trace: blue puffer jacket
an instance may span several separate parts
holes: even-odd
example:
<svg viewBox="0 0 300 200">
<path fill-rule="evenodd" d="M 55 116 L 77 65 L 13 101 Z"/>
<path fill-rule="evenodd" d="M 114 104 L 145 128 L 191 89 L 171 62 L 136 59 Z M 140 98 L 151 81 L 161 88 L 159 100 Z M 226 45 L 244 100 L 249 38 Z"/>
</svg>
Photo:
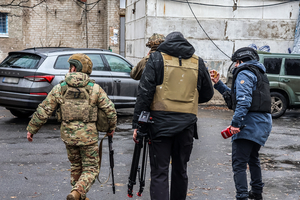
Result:
<svg viewBox="0 0 300 200">
<path fill-rule="evenodd" d="M 237 103 L 236 108 L 231 124 L 234 127 L 240 127 L 243 125 L 247 125 L 239 133 L 232 136 L 232 141 L 238 139 L 247 139 L 255 142 L 263 146 L 267 140 L 272 128 L 272 121 L 271 114 L 267 113 L 253 112 L 248 112 L 249 107 L 250 108 L 252 100 L 252 93 L 256 88 L 257 82 L 257 78 L 254 73 L 248 70 L 242 70 L 237 76 L 234 89 L 236 94 Z M 231 89 L 226 86 L 221 80 L 213 86 L 222 94 L 226 91 Z M 240 67 L 245 64 L 249 64 L 254 65 L 260 68 L 264 71 L 266 71 L 265 66 L 257 61 L 252 60 L 241 64 L 238 66 Z"/>
</svg>

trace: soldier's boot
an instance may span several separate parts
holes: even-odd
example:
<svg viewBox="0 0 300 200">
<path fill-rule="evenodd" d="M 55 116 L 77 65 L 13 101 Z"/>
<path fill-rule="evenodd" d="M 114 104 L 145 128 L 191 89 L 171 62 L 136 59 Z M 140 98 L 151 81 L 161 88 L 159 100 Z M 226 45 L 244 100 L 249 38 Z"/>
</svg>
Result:
<svg viewBox="0 0 300 200">
<path fill-rule="evenodd" d="M 73 191 L 67 196 L 67 200 L 80 200 L 81 195 L 79 194 L 81 193 L 79 193 L 75 190 Z"/>
</svg>

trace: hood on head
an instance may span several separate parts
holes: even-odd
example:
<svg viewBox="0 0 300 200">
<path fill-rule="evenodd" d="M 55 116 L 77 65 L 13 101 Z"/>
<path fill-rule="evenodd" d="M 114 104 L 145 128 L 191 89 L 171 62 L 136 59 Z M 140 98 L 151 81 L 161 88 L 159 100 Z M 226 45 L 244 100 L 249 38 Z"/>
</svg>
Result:
<svg viewBox="0 0 300 200">
<path fill-rule="evenodd" d="M 194 54 L 195 50 L 193 46 L 183 37 L 182 33 L 178 32 L 173 32 L 169 34 L 166 37 L 165 41 L 158 46 L 157 51 L 159 51 L 175 57 L 179 57 L 180 55 L 183 59 L 187 59 L 190 58 Z"/>
<path fill-rule="evenodd" d="M 89 82 L 89 77 L 86 73 L 78 72 L 74 72 L 70 73 L 67 73 L 65 76 L 65 80 L 68 85 L 74 87 L 82 87 L 86 86 Z"/>
<path fill-rule="evenodd" d="M 177 37 L 180 38 L 184 39 L 184 37 L 182 33 L 180 32 L 172 32 L 166 36 L 165 40 L 167 41 Z"/>
</svg>

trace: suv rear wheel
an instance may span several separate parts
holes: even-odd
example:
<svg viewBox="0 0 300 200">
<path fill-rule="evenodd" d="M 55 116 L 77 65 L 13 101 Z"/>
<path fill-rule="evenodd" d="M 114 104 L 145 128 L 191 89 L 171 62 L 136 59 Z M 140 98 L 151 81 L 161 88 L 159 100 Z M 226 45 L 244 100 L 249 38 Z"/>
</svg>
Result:
<svg viewBox="0 0 300 200">
<path fill-rule="evenodd" d="M 11 114 L 19 118 L 27 118 L 33 114 L 35 112 L 31 111 L 22 111 L 11 109 L 10 110 Z"/>
<path fill-rule="evenodd" d="M 276 92 L 271 92 L 271 113 L 273 118 L 278 118 L 284 114 L 287 108 L 287 101 L 285 97 L 280 93 Z"/>
</svg>

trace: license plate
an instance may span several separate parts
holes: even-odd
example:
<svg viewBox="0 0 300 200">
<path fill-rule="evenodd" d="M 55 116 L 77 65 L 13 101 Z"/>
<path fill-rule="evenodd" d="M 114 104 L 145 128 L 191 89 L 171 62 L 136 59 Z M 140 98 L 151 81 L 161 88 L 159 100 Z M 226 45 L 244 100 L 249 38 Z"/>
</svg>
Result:
<svg viewBox="0 0 300 200">
<path fill-rule="evenodd" d="M 19 80 L 19 78 L 9 77 L 3 77 L 3 78 L 2 82 L 5 83 L 14 84 L 18 84 Z"/>
</svg>

